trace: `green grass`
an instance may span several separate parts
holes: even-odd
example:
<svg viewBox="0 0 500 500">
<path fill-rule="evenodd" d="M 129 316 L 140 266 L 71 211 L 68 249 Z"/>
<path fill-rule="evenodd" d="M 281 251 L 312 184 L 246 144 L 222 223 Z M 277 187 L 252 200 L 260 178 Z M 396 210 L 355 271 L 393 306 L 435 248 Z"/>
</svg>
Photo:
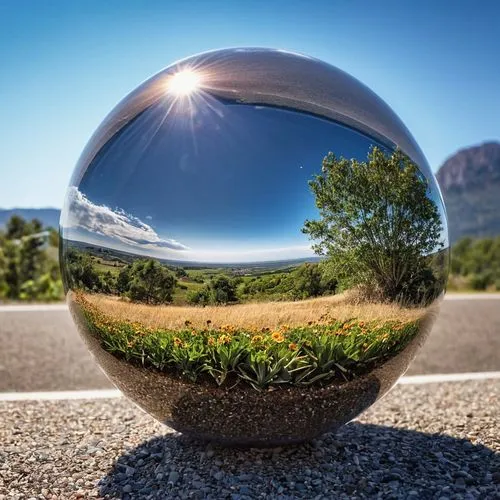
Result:
<svg viewBox="0 0 500 500">
<path fill-rule="evenodd" d="M 96 271 L 101 274 L 106 274 L 109 270 L 112 275 L 116 277 L 120 271 L 125 265 L 121 263 L 113 261 L 108 261 L 104 259 L 97 257 L 93 257 L 93 266 Z M 116 262 L 116 266 L 114 265 Z"/>
<path fill-rule="evenodd" d="M 285 325 L 274 331 L 264 328 L 259 330 L 228 325 L 213 329 L 208 321 L 205 328 L 193 328 L 188 320 L 181 329 L 150 328 L 140 323 L 117 319 L 103 312 L 82 295 L 77 293 L 74 300 L 81 308 L 91 332 L 100 339 L 102 347 L 113 355 L 132 363 L 167 373 L 176 373 L 192 383 L 205 374 L 216 385 L 234 384 L 235 380 L 249 384 L 258 391 L 278 386 L 303 386 L 347 381 L 364 374 L 402 350 L 419 331 L 419 321 L 373 321 L 368 323 L 355 319 L 324 324 L 319 323 L 290 327 Z"/>
<path fill-rule="evenodd" d="M 182 285 L 186 287 L 185 289 L 178 286 L 175 287 L 172 300 L 172 304 L 177 305 L 187 304 L 187 294 L 191 291 L 197 291 L 204 287 L 203 283 L 198 283 L 190 281 L 186 281 L 178 280 L 178 285 Z"/>
</svg>

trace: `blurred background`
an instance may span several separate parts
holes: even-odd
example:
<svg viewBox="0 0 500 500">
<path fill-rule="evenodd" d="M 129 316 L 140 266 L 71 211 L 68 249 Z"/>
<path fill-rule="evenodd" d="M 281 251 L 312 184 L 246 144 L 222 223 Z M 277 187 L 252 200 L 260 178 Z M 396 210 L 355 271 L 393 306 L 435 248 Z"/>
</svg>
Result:
<svg viewBox="0 0 500 500">
<path fill-rule="evenodd" d="M 98 387 L 110 385 L 90 362 L 63 305 L 43 308 L 40 304 L 62 303 L 63 291 L 57 262 L 59 213 L 72 170 L 89 137 L 116 103 L 145 79 L 175 61 L 201 51 L 232 46 L 265 46 L 303 52 L 337 66 L 365 83 L 392 107 L 416 138 L 435 173 L 447 204 L 452 252 L 449 297 L 431 338 L 409 373 L 438 373 L 500 370 L 500 289 L 500 68 L 497 62 L 500 51 L 500 8 L 496 2 L 452 1 L 407 3 L 389 0 L 374 4 L 358 0 L 247 2 L 204 1 L 168 2 L 101 1 L 47 2 L 21 0 L 0 2 L 0 94 L 2 102 L 0 121 L 0 294 L 0 391 L 46 390 Z M 22 309 L 18 303 L 39 304 Z M 60 358 L 54 362 L 54 345 Z M 38 366 L 36 374 L 28 366 Z"/>
</svg>

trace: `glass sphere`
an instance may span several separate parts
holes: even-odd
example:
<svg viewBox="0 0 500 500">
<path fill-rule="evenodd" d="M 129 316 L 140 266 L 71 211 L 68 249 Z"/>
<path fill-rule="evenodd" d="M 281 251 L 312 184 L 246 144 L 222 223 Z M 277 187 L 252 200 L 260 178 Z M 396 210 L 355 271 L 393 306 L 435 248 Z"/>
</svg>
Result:
<svg viewBox="0 0 500 500">
<path fill-rule="evenodd" d="M 335 429 L 358 416 L 393 386 L 406 369 L 429 332 L 446 286 L 449 248 L 445 210 L 438 185 L 420 148 L 394 112 L 363 84 L 337 68 L 310 57 L 279 50 L 245 48 L 214 51 L 179 61 L 153 76 L 122 100 L 101 124 L 82 153 L 71 180 L 61 218 L 61 264 L 68 303 L 79 330 L 97 362 L 122 392 L 158 420 L 191 437 L 233 445 L 272 446 L 305 441 Z"/>
</svg>

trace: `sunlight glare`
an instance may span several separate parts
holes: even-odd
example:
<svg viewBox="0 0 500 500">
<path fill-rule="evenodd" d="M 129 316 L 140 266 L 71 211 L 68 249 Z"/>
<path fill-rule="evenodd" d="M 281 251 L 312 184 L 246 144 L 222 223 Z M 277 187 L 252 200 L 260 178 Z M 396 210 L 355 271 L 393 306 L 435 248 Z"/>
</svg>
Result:
<svg viewBox="0 0 500 500">
<path fill-rule="evenodd" d="M 198 89 L 200 85 L 201 79 L 199 74 L 192 70 L 182 70 L 171 77 L 168 83 L 168 92 L 178 96 L 186 96 L 190 94 Z"/>
</svg>

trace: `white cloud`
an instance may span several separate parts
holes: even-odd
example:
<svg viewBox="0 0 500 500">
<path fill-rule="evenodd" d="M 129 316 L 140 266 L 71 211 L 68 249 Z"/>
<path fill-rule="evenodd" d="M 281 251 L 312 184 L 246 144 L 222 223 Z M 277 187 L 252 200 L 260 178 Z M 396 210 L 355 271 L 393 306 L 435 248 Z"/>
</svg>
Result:
<svg viewBox="0 0 500 500">
<path fill-rule="evenodd" d="M 196 251 L 188 251 L 183 254 L 183 260 L 197 262 L 224 263 L 265 262 L 263 261 L 285 260 L 312 257 L 316 256 L 310 245 L 299 245 L 279 248 L 263 248 L 243 250 L 240 248 L 222 250 L 216 249 L 208 249 Z"/>
<path fill-rule="evenodd" d="M 67 217 L 63 227 L 71 229 L 82 230 L 116 240 L 133 247 L 139 245 L 148 248 L 163 248 L 180 251 L 190 250 L 186 246 L 175 240 L 161 238 L 151 226 L 143 222 L 138 218 L 120 209 L 112 209 L 105 205 L 97 205 L 90 200 L 74 186 L 69 189 L 66 202 L 67 206 L 66 212 Z"/>
</svg>

